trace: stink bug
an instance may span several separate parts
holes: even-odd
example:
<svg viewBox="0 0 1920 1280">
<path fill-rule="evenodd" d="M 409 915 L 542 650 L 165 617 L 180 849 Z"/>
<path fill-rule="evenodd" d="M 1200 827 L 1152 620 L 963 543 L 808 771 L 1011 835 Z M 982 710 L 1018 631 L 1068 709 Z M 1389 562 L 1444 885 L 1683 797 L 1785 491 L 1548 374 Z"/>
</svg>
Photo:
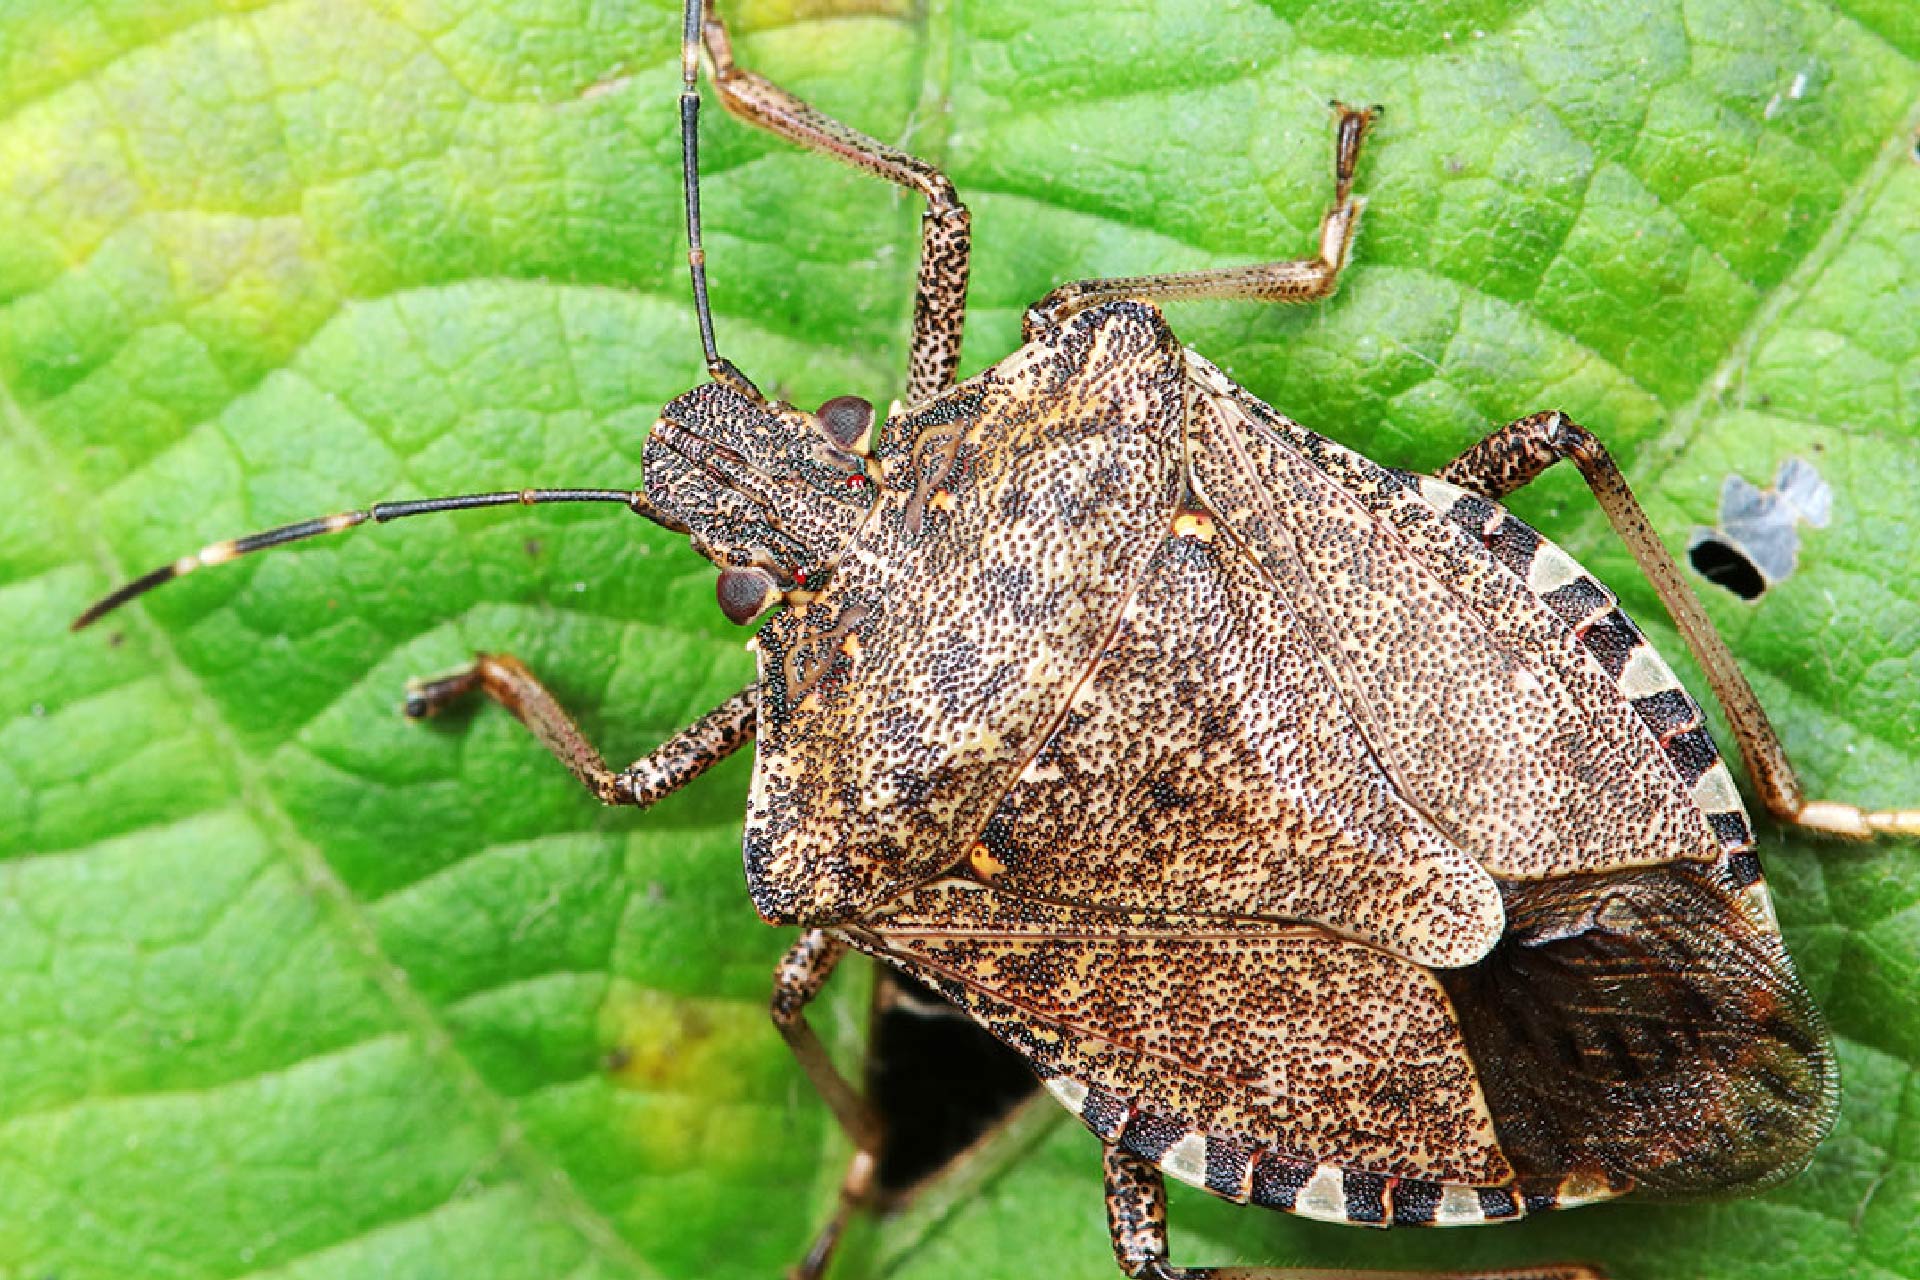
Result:
<svg viewBox="0 0 1920 1280">
<path fill-rule="evenodd" d="M 1495 502 L 1563 458 L 1577 463 L 1707 671 L 1771 813 L 1841 836 L 1914 830 L 1917 816 L 1804 800 L 1755 700 L 1593 436 L 1556 412 L 1520 419 L 1429 478 L 1376 465 L 1278 414 L 1177 341 L 1154 301 L 1203 296 L 1311 302 L 1333 292 L 1362 215 L 1352 184 L 1371 112 L 1338 109 L 1334 193 L 1314 259 L 1233 270 L 1068 284 L 1030 309 L 1021 350 L 956 384 L 969 226 L 953 187 L 928 165 L 829 120 L 735 64 L 719 19 L 688 7 L 682 104 L 694 297 L 711 381 L 669 403 L 648 443 L 643 489 L 545 489 L 378 505 L 208 547 L 130 583 L 82 614 L 81 625 L 180 573 L 307 537 L 429 512 L 514 503 L 614 502 L 684 534 L 719 567 L 718 607 L 737 623 L 760 619 L 757 682 L 632 767 L 611 771 L 524 664 L 496 654 L 410 691 L 416 717 L 479 691 L 510 707 L 602 801 L 648 806 L 757 737 L 745 852 L 750 893 L 764 919 L 805 929 L 778 974 L 775 1019 L 862 1153 L 877 1140 L 871 1115 L 822 1050 L 802 1011 L 847 948 L 859 949 L 926 980 L 1020 1051 L 1104 1145 L 1115 1252 L 1130 1275 L 1177 1275 L 1161 1221 L 1162 1172 L 1232 1200 L 1365 1225 L 1495 1222 L 1627 1192 L 1685 1194 L 1747 1190 L 1791 1173 L 1824 1131 L 1834 1099 L 1831 1051 L 1779 944 L 1744 811 L 1693 703 L 1602 586 Z M 908 395 L 878 430 L 865 403 L 837 397 L 810 414 L 769 397 L 719 353 L 706 303 L 696 186 L 696 63 L 704 51 L 726 106 L 753 122 L 921 192 L 928 203 Z"/>
</svg>

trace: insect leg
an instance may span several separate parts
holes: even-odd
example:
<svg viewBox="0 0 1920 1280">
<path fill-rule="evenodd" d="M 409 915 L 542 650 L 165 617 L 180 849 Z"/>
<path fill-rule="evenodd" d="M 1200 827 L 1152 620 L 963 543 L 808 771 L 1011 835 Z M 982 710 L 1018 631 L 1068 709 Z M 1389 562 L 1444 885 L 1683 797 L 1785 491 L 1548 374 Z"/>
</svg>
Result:
<svg viewBox="0 0 1920 1280">
<path fill-rule="evenodd" d="M 849 945 L 821 928 L 804 932 L 775 969 L 775 986 L 770 1006 L 773 1020 L 813 1084 L 859 1151 L 875 1157 L 879 1149 L 880 1125 L 877 1115 L 834 1064 L 805 1017 L 804 1007 L 817 996 Z"/>
<path fill-rule="evenodd" d="M 758 704 L 758 687 L 744 689 L 620 772 L 613 772 L 555 699 L 524 664 L 509 655 L 479 654 L 472 665 L 451 675 L 409 684 L 404 709 L 408 716 L 421 719 L 474 692 L 483 693 L 511 711 L 567 769 L 604 803 L 647 807 L 682 787 L 746 743 L 753 735 Z"/>
<path fill-rule="evenodd" d="M 714 82 L 724 107 L 736 117 L 809 149 L 825 153 L 886 180 L 919 192 L 928 203 L 922 219 L 922 246 L 916 295 L 908 396 L 909 403 L 920 403 L 952 385 L 960 356 L 970 251 L 970 216 L 951 183 L 939 170 L 918 158 L 873 139 L 825 115 L 760 76 L 735 65 L 729 34 L 710 3 L 706 4 L 703 43 L 712 62 Z"/>
<path fill-rule="evenodd" d="M 854 1154 L 840 1188 L 839 1203 L 831 1218 L 818 1234 L 802 1260 L 789 1274 L 788 1280 L 817 1280 L 825 1271 L 852 1215 L 871 1200 L 874 1188 L 877 1159 L 871 1152 L 862 1149 Z"/>
<path fill-rule="evenodd" d="M 1557 461 L 1573 460 L 1599 505 L 1653 587 L 1703 671 L 1733 730 L 1745 767 L 1773 818 L 1833 836 L 1862 839 L 1882 834 L 1920 835 L 1920 808 L 1869 812 L 1842 801 L 1808 800 L 1764 710 L 1734 658 L 1684 580 L 1606 449 L 1589 431 L 1557 411 L 1530 415 L 1501 428 L 1467 450 L 1439 472 L 1439 478 L 1497 500 L 1532 481 Z"/>
<path fill-rule="evenodd" d="M 1335 160 L 1336 195 L 1322 219 L 1318 257 L 1193 272 L 1087 280 L 1061 285 L 1027 310 L 1023 323 L 1024 340 L 1030 342 L 1055 329 L 1073 314 L 1099 303 L 1125 298 L 1159 300 L 1226 299 L 1285 302 L 1311 302 L 1331 295 L 1346 264 L 1365 201 L 1350 192 L 1365 135 L 1380 108 L 1356 109 L 1334 102 L 1337 121 Z"/>
<path fill-rule="evenodd" d="M 1115 1256 L 1122 1271 L 1138 1280 L 1606 1280 L 1605 1273 L 1581 1264 L 1548 1264 L 1539 1267 L 1461 1272 L 1393 1272 L 1312 1268 L 1230 1267 L 1182 1268 L 1169 1264 L 1164 1183 L 1159 1169 L 1141 1157 L 1113 1146 L 1105 1147 L 1105 1194 Z"/>
</svg>

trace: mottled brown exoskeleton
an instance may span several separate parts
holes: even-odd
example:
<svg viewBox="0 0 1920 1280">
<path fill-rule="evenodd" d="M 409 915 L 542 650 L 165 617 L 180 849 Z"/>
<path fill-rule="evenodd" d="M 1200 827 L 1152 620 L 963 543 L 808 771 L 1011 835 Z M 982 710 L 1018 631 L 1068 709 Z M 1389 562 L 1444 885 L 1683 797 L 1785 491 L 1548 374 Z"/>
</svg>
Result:
<svg viewBox="0 0 1920 1280">
<path fill-rule="evenodd" d="M 841 125 L 735 64 L 720 19 L 688 0 L 682 98 L 690 261 L 709 382 L 668 403 L 646 446 L 644 488 L 539 490 L 384 504 L 214 545 L 114 591 L 76 626 L 181 573 L 279 543 L 424 512 L 520 502 L 614 501 L 684 534 L 719 567 L 718 605 L 739 624 L 773 613 L 757 635 L 758 680 L 640 761 L 614 772 L 522 664 L 499 654 L 409 691 L 415 716 L 476 690 L 508 706 L 601 801 L 646 807 L 756 738 L 744 847 L 747 886 L 764 920 L 803 931 L 777 972 L 773 1018 L 858 1148 L 846 1200 L 863 1196 L 879 1134 L 869 1106 L 830 1061 L 802 1013 L 843 953 L 856 948 L 926 982 L 1015 1048 L 1103 1144 L 1114 1251 L 1129 1276 L 1206 1277 L 1167 1260 L 1163 1173 L 1228 1198 L 1323 1219 L 1382 1226 L 1495 1222 L 1625 1194 L 1741 1193 L 1792 1175 L 1830 1125 L 1837 1095 L 1832 1045 L 1782 946 L 1741 800 L 1692 699 L 1599 582 L 1496 502 L 1562 459 L 1575 462 L 1704 669 L 1769 814 L 1838 837 L 1920 831 L 1920 814 L 1805 800 L 1757 701 L 1599 443 L 1559 412 L 1503 426 L 1431 478 L 1379 465 L 1280 415 L 1179 343 L 1154 302 L 1201 297 L 1307 302 L 1332 293 L 1362 216 L 1353 176 L 1373 111 L 1336 107 L 1335 188 L 1314 258 L 1218 271 L 1070 283 L 1029 309 L 1020 350 L 956 386 L 968 265 L 969 214 L 938 170 Z M 926 206 L 908 394 L 876 432 L 870 405 L 840 397 L 809 413 L 769 399 L 718 352 L 708 314 L 697 204 L 697 72 L 703 53 L 725 107 L 744 120 L 922 193 Z M 835 1220 L 802 1268 L 820 1271 L 839 1230 Z M 1529 1275 L 1593 1275 L 1575 1264 Z"/>
</svg>

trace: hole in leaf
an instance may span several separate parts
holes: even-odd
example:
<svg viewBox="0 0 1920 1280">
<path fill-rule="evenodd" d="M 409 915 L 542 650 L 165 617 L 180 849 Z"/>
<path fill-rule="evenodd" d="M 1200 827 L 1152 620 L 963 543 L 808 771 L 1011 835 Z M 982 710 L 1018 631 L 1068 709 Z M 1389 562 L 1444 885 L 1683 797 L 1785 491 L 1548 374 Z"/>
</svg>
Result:
<svg viewBox="0 0 1920 1280">
<path fill-rule="evenodd" d="M 1749 601 L 1758 599 L 1767 588 L 1764 577 L 1740 549 L 1712 535 L 1698 536 L 1689 548 L 1689 560 L 1695 571 L 1708 580 Z"/>
</svg>

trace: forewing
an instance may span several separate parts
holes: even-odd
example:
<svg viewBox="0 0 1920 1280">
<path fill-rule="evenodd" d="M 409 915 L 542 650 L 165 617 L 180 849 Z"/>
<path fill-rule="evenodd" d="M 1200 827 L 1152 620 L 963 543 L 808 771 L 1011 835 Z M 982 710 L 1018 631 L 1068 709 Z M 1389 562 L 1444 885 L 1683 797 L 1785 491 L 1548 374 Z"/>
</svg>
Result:
<svg viewBox="0 0 1920 1280">
<path fill-rule="evenodd" d="M 1153 309 L 1125 302 L 1087 311 L 1053 339 L 1027 347 L 935 401 L 891 420 L 881 450 L 886 488 L 873 515 L 815 602 L 780 613 L 759 634 L 762 711 L 746 839 L 747 871 L 756 904 L 767 919 L 821 923 L 846 918 L 939 871 L 963 851 L 1101 646 L 1155 546 L 1178 492 L 1185 381 L 1179 346 Z"/>
<path fill-rule="evenodd" d="M 1309 631 L 1260 568 L 1197 511 L 1177 515 L 1095 665 L 1078 687 L 1064 716 L 986 825 L 972 868 L 1004 891 L 1082 905 L 1319 925 L 1420 963 L 1445 967 L 1470 963 L 1492 948 L 1504 924 L 1500 895 L 1490 875 L 1404 796 L 1373 751 Z"/>
<path fill-rule="evenodd" d="M 1081 1098 L 1081 1115 L 1107 1138 L 1142 1150 L 1182 1177 L 1235 1199 L 1249 1199 L 1259 1152 L 1276 1168 L 1332 1164 L 1369 1176 L 1495 1186 L 1513 1181 L 1445 993 L 1428 970 L 1311 928 L 1199 921 L 1175 915 L 1122 916 L 1015 898 L 963 880 L 923 885 L 894 913 L 855 934 L 860 945 L 913 971 L 1029 1057 L 1056 1092 Z"/>
<path fill-rule="evenodd" d="M 856 944 L 923 979 L 1028 1058 L 1047 1086 L 1097 1134 L 1220 1196 L 1343 1221 L 1434 1226 L 1497 1220 L 1639 1190 L 1672 1197 L 1749 1193 L 1797 1172 L 1832 1124 L 1838 1094 L 1832 1045 L 1764 910 L 1724 859 L 1717 867 L 1686 863 L 1504 885 L 1512 928 L 1493 953 L 1470 968 L 1436 972 L 1320 930 L 1158 913 L 1093 911 L 1009 894 L 965 878 L 931 882 L 852 935 Z"/>
<path fill-rule="evenodd" d="M 1564 554 L 1532 535 L 1527 547 L 1497 547 L 1442 516 L 1411 476 L 1386 470 L 1278 416 L 1189 355 L 1198 388 L 1192 422 L 1192 482 L 1225 531 L 1257 563 L 1309 632 L 1347 706 L 1403 794 L 1498 877 L 1532 878 L 1686 860 L 1711 861 L 1751 840 L 1742 815 L 1718 832 L 1707 814 L 1739 803 L 1691 702 L 1605 594 Z M 1677 718 L 1636 708 L 1622 680 L 1658 686 Z M 1527 576 L 1563 575 L 1575 595 L 1562 609 Z M 1483 529 L 1525 528 L 1485 502 Z M 1525 555 L 1525 565 L 1502 563 L 1501 550 Z"/>
<path fill-rule="evenodd" d="M 1765 903 L 1732 865 L 1679 864 L 1507 886 L 1510 930 L 1494 954 L 1473 968 L 1438 975 L 1456 1007 L 1508 1156 L 1521 1171 L 1599 1166 L 1657 1195 L 1684 1197 L 1754 1192 L 1802 1169 L 1833 1120 L 1837 1105 L 1837 1065 L 1820 1014 L 1794 972 Z"/>
</svg>

